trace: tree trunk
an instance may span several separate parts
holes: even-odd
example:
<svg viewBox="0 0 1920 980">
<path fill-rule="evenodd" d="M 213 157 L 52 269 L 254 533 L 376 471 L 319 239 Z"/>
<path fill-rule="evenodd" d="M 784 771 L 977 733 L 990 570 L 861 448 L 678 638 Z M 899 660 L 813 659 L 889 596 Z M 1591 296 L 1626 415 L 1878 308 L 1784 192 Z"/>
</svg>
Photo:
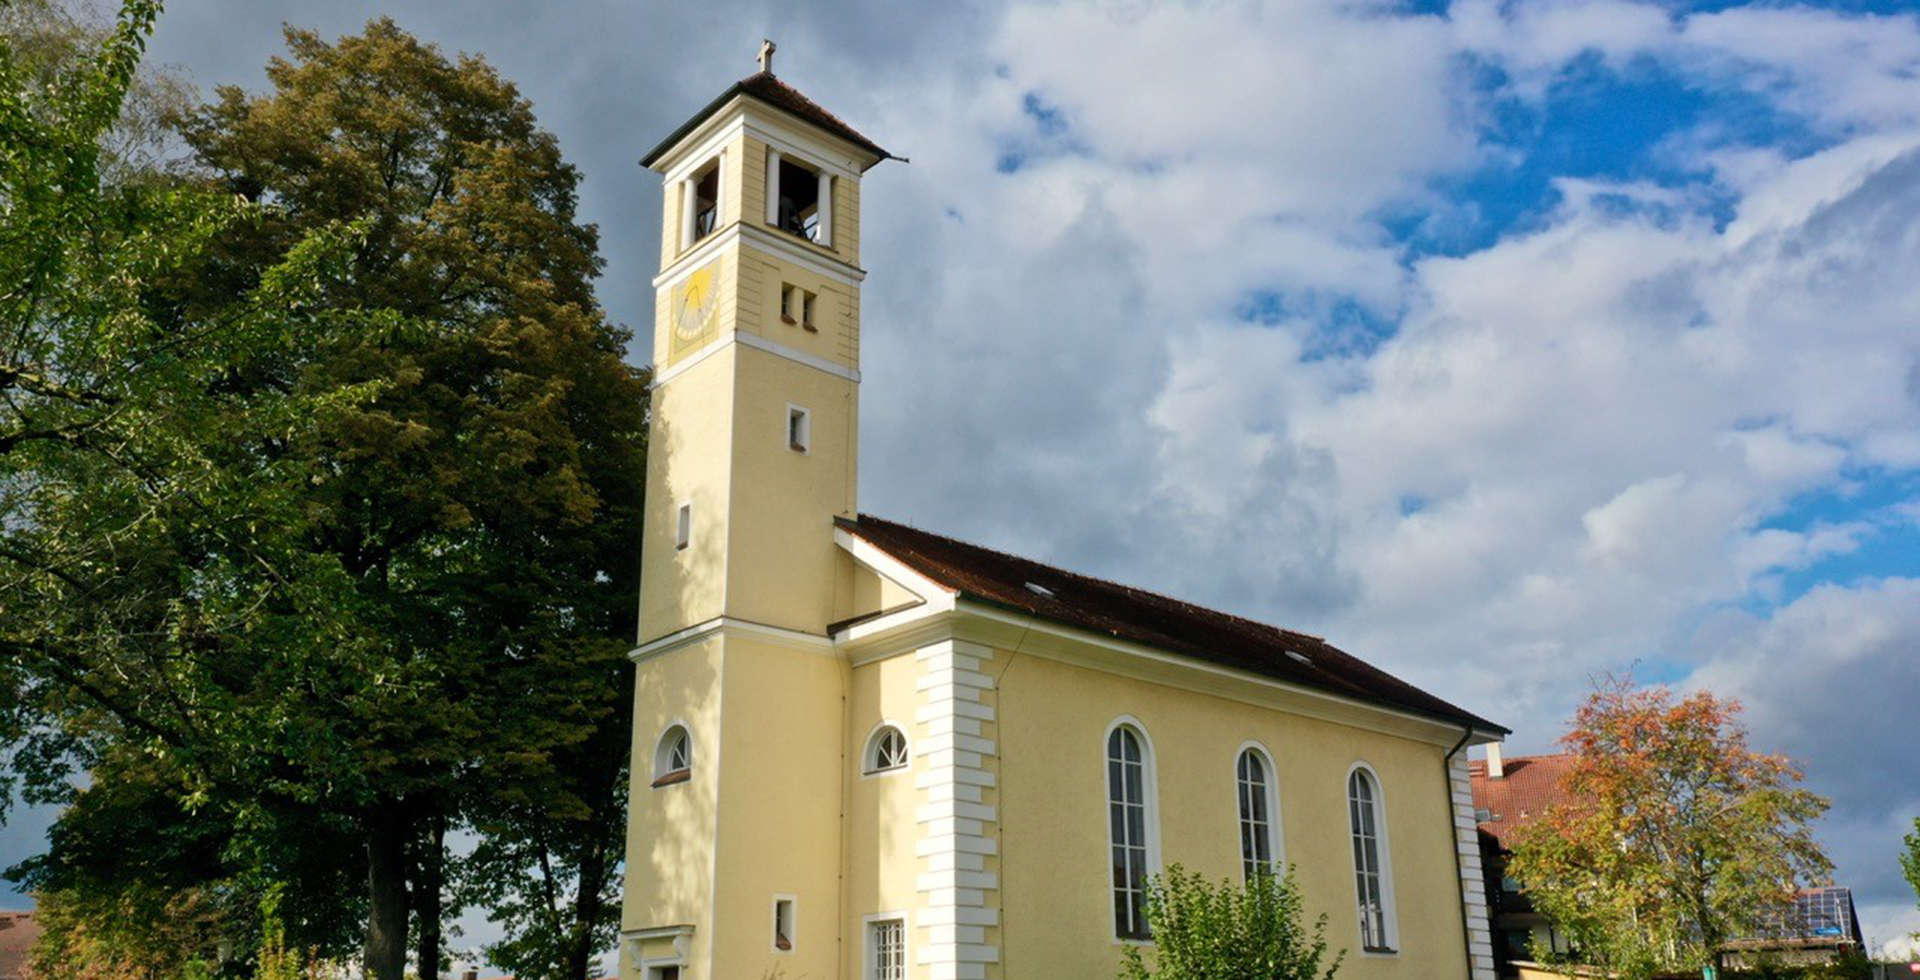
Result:
<svg viewBox="0 0 1920 980">
<path fill-rule="evenodd" d="M 364 952 L 364 970 L 369 980 L 405 980 L 408 910 L 406 890 L 406 859 L 407 823 L 397 802 L 390 801 L 371 808 L 363 817 L 368 859 L 368 919 Z"/>
<path fill-rule="evenodd" d="M 604 846 L 591 846 L 580 860 L 571 936 L 567 937 L 566 980 L 589 980 L 593 954 L 594 925 L 600 917 L 602 904 L 602 892 L 608 868 Z"/>
<path fill-rule="evenodd" d="M 423 820 L 426 825 L 417 865 L 418 870 L 414 894 L 418 926 L 417 973 L 422 980 L 438 980 L 442 945 L 442 888 L 444 880 L 444 839 L 446 828 L 446 814 L 437 808 Z"/>
</svg>

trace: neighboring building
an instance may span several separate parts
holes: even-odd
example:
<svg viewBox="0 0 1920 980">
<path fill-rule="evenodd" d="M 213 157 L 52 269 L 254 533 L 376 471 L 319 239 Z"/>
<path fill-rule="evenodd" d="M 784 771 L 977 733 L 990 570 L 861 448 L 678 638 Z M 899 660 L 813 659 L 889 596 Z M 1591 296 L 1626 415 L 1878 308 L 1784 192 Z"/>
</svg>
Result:
<svg viewBox="0 0 1920 980">
<path fill-rule="evenodd" d="M 1757 936 L 1728 942 L 1728 967 L 1745 968 L 1766 959 L 1789 966 L 1829 962 L 1847 953 L 1864 953 L 1865 947 L 1850 890 L 1842 887 L 1802 889 L 1775 921 L 1759 930 Z"/>
<path fill-rule="evenodd" d="M 1564 954 L 1571 950 L 1566 938 L 1543 913 L 1536 911 L 1516 881 L 1505 872 L 1513 833 L 1552 806 L 1567 798 L 1560 782 L 1573 757 L 1563 754 L 1503 758 L 1499 743 L 1487 745 L 1487 759 L 1469 762 L 1470 782 L 1491 918 L 1494 957 L 1501 977 L 1518 975 L 1513 963 L 1534 960 L 1541 950 Z"/>
<path fill-rule="evenodd" d="M 28 975 L 32 948 L 43 932 L 32 911 L 15 911 L 11 912 L 0 912 L 0 980 L 21 980 Z"/>
<path fill-rule="evenodd" d="M 1470 780 L 1484 868 L 1497 968 L 1502 977 L 1519 974 L 1513 963 L 1537 959 L 1542 950 L 1566 955 L 1571 949 L 1566 936 L 1546 915 L 1536 911 L 1518 883 L 1504 871 L 1515 832 L 1555 805 L 1571 799 L 1562 783 L 1573 757 L 1563 754 L 1503 758 L 1500 744 L 1487 745 L 1487 759 L 1470 762 Z M 1760 931 L 1762 936 L 1728 942 L 1730 968 L 1743 968 L 1762 955 L 1787 965 L 1830 961 L 1846 950 L 1861 951 L 1864 947 L 1849 889 L 1829 887 L 1802 890 L 1774 924 Z"/>
<path fill-rule="evenodd" d="M 1141 900 L 1146 877 L 1174 861 L 1215 878 L 1293 863 L 1311 917 L 1328 913 L 1330 942 L 1349 951 L 1344 980 L 1488 980 L 1492 969 L 1464 749 L 1499 739 L 1507 730 L 1308 637 L 857 513 L 861 175 L 890 154 L 764 70 L 730 88 L 644 158 L 666 182 L 647 495 L 621 974 L 624 980 L 755 980 L 770 975 L 821 980 L 1064 980 L 1113 976 L 1124 944 L 1147 942 Z M 977 492 L 989 507 L 992 460 L 980 460 Z"/>
</svg>

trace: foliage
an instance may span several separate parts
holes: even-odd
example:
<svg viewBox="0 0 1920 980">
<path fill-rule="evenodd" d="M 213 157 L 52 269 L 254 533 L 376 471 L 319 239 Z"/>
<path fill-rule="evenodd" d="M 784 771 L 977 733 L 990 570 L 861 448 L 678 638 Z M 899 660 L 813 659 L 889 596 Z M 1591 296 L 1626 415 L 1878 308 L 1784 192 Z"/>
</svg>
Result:
<svg viewBox="0 0 1920 980">
<path fill-rule="evenodd" d="M 1243 886 L 1224 879 L 1216 885 L 1176 864 L 1148 881 L 1147 914 L 1154 941 L 1151 967 L 1138 945 L 1125 946 L 1121 980 L 1331 980 L 1344 958 L 1344 950 L 1327 962 L 1328 945 L 1324 937 L 1325 914 L 1314 923 L 1310 937 L 1303 921 L 1302 901 L 1290 870 L 1285 877 L 1269 874 L 1256 875 Z"/>
<path fill-rule="evenodd" d="M 1904 851 L 1901 856 L 1901 863 L 1905 877 L 1918 895 L 1920 895 L 1920 816 L 1914 820 L 1914 830 L 1904 837 Z"/>
<path fill-rule="evenodd" d="M 14 748 L 5 788 L 37 801 L 70 802 L 48 858 L 19 872 L 72 910 L 83 934 L 98 935 L 116 903 L 203 897 L 258 949 L 258 901 L 277 882 L 290 883 L 269 948 L 341 951 L 343 916 L 364 917 L 368 974 L 398 980 L 411 916 L 425 962 L 439 961 L 446 831 L 470 814 L 513 813 L 515 833 L 560 856 L 541 884 L 590 896 L 573 910 L 604 933 L 617 854 L 630 675 L 621 652 L 631 635 L 644 434 L 645 375 L 620 361 L 626 338 L 593 303 L 595 231 L 574 219 L 575 173 L 517 93 L 477 58 L 450 61 L 382 20 L 336 45 L 290 30 L 294 59 L 270 65 L 273 94 L 251 99 L 234 89 L 181 124 L 201 169 L 180 179 L 105 180 L 101 142 L 115 119 L 159 6 L 130 0 L 111 34 L 67 63 L 0 54 L 0 592 L 0 723 Z M 101 814 L 136 814 L 147 828 L 126 871 L 114 874 L 112 822 Z M 67 777 L 79 766 L 93 784 L 77 795 Z"/>
<path fill-rule="evenodd" d="M 1638 689 L 1624 679 L 1601 686 L 1580 708 L 1563 743 L 1573 757 L 1563 788 L 1569 802 L 1554 806 L 1517 832 L 1511 871 L 1541 910 L 1554 918 L 1590 962 L 1629 977 L 1644 977 L 1656 970 L 1695 970 L 1715 960 L 1724 941 L 1760 933 L 1803 884 L 1822 880 L 1832 867 L 1812 836 L 1811 824 L 1828 806 L 1826 800 L 1795 785 L 1802 775 L 1788 760 L 1750 751 L 1735 703 L 1702 691 L 1680 699 L 1664 688 Z"/>
</svg>

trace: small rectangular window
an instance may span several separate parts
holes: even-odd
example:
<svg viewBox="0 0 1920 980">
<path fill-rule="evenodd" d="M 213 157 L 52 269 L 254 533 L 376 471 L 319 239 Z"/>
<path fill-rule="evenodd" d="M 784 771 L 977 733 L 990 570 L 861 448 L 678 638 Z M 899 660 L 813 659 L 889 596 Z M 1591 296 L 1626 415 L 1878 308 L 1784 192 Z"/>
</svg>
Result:
<svg viewBox="0 0 1920 980">
<path fill-rule="evenodd" d="M 690 545 L 692 517 L 691 503 L 682 503 L 677 511 L 675 538 L 676 550 L 684 550 Z"/>
<path fill-rule="evenodd" d="M 791 325 L 796 324 L 795 310 L 798 288 L 789 283 L 783 283 L 781 291 L 780 310 L 782 322 Z"/>
<path fill-rule="evenodd" d="M 787 437 L 790 449 L 797 452 L 806 453 L 810 448 L 810 412 L 803 407 L 787 405 Z"/>
<path fill-rule="evenodd" d="M 811 292 L 802 291 L 802 305 L 801 324 L 808 332 L 818 332 L 814 315 L 815 311 L 817 295 Z"/>
<path fill-rule="evenodd" d="M 877 919 L 869 924 L 868 939 L 868 980 L 906 980 L 906 932 L 903 919 Z"/>
<path fill-rule="evenodd" d="M 776 897 L 773 907 L 773 947 L 776 951 L 787 952 L 793 950 L 794 928 L 794 899 L 790 897 Z"/>
</svg>

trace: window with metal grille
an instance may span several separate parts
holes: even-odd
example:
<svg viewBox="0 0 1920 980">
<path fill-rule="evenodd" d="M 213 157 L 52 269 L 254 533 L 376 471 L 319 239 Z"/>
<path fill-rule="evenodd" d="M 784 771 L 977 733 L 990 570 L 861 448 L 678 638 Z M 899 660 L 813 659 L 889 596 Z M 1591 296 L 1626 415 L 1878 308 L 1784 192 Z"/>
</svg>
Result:
<svg viewBox="0 0 1920 980">
<path fill-rule="evenodd" d="M 1111 862 L 1115 934 L 1122 939 L 1147 939 L 1151 936 L 1146 916 L 1146 888 L 1149 865 L 1148 763 L 1140 736 L 1128 727 L 1118 727 L 1109 735 L 1107 751 L 1111 846 Z"/>
<path fill-rule="evenodd" d="M 905 768 L 909 762 L 909 750 L 906 737 L 899 728 L 887 724 L 874 733 L 869 743 L 864 772 L 871 774 Z"/>
<path fill-rule="evenodd" d="M 903 919 L 881 919 L 869 923 L 869 963 L 868 980 L 905 980 L 907 975 L 906 956 L 906 932 Z"/>
<path fill-rule="evenodd" d="M 1267 766 L 1257 751 L 1247 748 L 1240 754 L 1236 769 L 1239 822 L 1244 877 L 1250 881 L 1258 874 L 1274 871 L 1273 812 L 1272 788 Z"/>
<path fill-rule="evenodd" d="M 1363 769 L 1356 769 L 1349 778 L 1349 809 L 1356 879 L 1357 905 L 1363 950 L 1374 952 L 1392 952 L 1391 924 L 1385 891 L 1386 871 L 1383 860 L 1382 827 L 1378 790 L 1371 775 Z"/>
</svg>

